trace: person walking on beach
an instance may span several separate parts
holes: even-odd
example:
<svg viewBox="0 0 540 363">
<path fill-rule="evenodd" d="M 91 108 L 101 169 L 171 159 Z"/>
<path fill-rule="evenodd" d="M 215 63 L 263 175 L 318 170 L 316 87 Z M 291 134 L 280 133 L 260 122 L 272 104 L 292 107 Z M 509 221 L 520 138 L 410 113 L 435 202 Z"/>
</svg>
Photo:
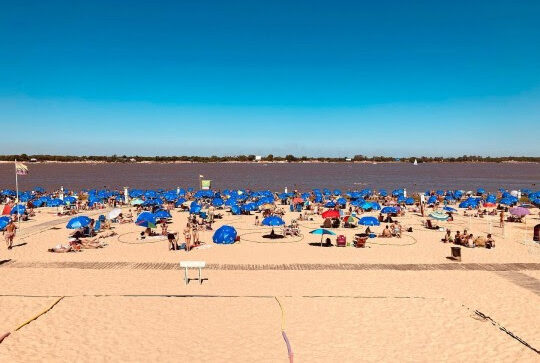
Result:
<svg viewBox="0 0 540 363">
<path fill-rule="evenodd" d="M 17 227 L 12 219 L 5 228 L 5 239 L 8 250 L 12 249 L 13 240 L 15 236 Z"/>
<path fill-rule="evenodd" d="M 500 228 L 504 228 L 504 210 L 501 210 L 500 215 Z"/>
</svg>

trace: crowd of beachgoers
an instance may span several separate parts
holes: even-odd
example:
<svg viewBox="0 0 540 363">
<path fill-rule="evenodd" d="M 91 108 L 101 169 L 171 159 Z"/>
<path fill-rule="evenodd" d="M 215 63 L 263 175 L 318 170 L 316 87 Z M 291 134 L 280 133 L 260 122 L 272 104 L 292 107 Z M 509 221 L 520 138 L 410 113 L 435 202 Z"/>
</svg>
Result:
<svg viewBox="0 0 540 363">
<path fill-rule="evenodd" d="M 333 245 L 331 236 L 335 236 L 335 245 L 347 246 L 343 235 L 337 235 L 331 230 L 342 228 L 358 228 L 351 245 L 362 248 L 369 238 L 401 238 L 404 227 L 411 233 L 412 227 L 402 225 L 398 219 L 408 213 L 415 213 L 421 217 L 424 228 L 445 231 L 442 242 L 464 246 L 494 248 L 495 240 L 491 234 L 474 236 L 466 230 L 453 232 L 440 222 L 451 222 L 457 212 L 475 219 L 489 215 L 499 217 L 499 227 L 503 227 L 505 222 L 521 222 L 540 205 L 540 192 L 526 189 L 515 191 L 499 190 L 495 193 L 489 193 L 480 188 L 473 192 L 434 190 L 408 196 L 405 189 L 396 189 L 389 193 L 385 190 L 371 190 L 349 191 L 318 189 L 308 192 L 295 191 L 278 193 L 269 191 L 231 190 L 218 191 L 185 189 L 159 190 L 85 190 L 78 192 L 67 190 L 48 192 L 39 187 L 19 194 L 7 189 L 0 192 L 0 202 L 4 204 L 0 225 L 5 237 L 7 248 L 11 250 L 17 228 L 35 215 L 36 209 L 54 207 L 58 216 L 72 216 L 65 227 L 72 230 L 67 242 L 57 244 L 49 249 L 50 252 L 68 252 L 91 248 L 100 248 L 106 246 L 106 239 L 115 235 L 113 225 L 130 223 L 140 227 L 139 240 L 150 238 L 161 238 L 169 240 L 169 249 L 189 251 L 202 243 L 199 237 L 199 231 L 213 231 L 215 222 L 227 215 L 254 215 L 252 224 L 272 227 L 271 232 L 263 237 L 277 240 L 301 234 L 298 223 L 304 221 L 321 221 L 320 227 L 309 232 L 321 236 L 321 245 Z M 240 238 L 233 225 L 223 225 L 213 232 L 213 243 L 232 244 Z M 173 210 L 189 214 L 186 225 L 179 231 L 168 230 Z M 297 213 L 296 217 L 287 224 L 282 217 L 288 211 Z M 386 224 L 379 233 L 375 233 L 373 227 Z M 86 216 L 91 210 L 95 216 Z M 104 210 L 103 214 L 95 213 Z"/>
</svg>

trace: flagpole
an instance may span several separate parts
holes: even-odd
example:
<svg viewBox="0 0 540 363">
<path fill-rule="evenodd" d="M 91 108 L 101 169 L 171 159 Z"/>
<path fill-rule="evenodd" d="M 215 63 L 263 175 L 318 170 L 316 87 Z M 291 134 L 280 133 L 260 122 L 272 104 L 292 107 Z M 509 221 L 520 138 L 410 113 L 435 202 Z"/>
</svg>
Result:
<svg viewBox="0 0 540 363">
<path fill-rule="evenodd" d="M 14 162 L 15 167 L 15 171 L 16 187 L 16 191 L 15 208 L 17 208 L 17 215 L 19 228 L 20 230 L 20 211 L 18 207 L 19 201 L 19 196 L 18 179 L 17 166 L 17 162 L 15 158 L 15 164 Z"/>
</svg>

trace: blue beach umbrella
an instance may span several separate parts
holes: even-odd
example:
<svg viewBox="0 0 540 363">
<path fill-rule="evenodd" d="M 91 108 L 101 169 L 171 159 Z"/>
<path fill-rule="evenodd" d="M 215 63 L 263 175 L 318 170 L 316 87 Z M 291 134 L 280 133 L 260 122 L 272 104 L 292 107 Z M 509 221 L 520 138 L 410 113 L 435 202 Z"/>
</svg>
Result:
<svg viewBox="0 0 540 363">
<path fill-rule="evenodd" d="M 375 202 L 371 202 L 371 209 L 374 210 L 381 210 L 381 205 L 379 203 Z"/>
<path fill-rule="evenodd" d="M 373 206 L 372 205 L 370 202 L 364 202 L 360 204 L 360 208 L 362 208 L 364 210 L 371 210 Z"/>
<path fill-rule="evenodd" d="M 362 225 L 371 226 L 379 226 L 380 224 L 380 223 L 377 218 L 370 216 L 365 216 L 360 219 L 358 223 Z"/>
<path fill-rule="evenodd" d="M 212 238 L 213 242 L 217 244 L 233 244 L 235 241 L 237 236 L 237 232 L 235 228 L 231 226 L 227 225 L 223 225 L 223 226 L 217 229 L 214 234 Z"/>
<path fill-rule="evenodd" d="M 434 204 L 436 203 L 438 199 L 437 200 L 437 196 L 433 195 L 429 197 L 427 203 L 429 205 Z"/>
<path fill-rule="evenodd" d="M 310 234 L 319 235 L 336 235 L 335 233 L 329 230 L 320 228 L 318 229 L 316 229 L 309 232 Z"/>
<path fill-rule="evenodd" d="M 397 208 L 395 207 L 385 206 L 387 207 L 382 208 L 381 213 L 386 214 L 397 214 L 398 212 Z"/>
<path fill-rule="evenodd" d="M 153 213 L 147 211 L 140 213 L 135 222 L 136 225 L 141 226 L 147 228 L 147 227 L 151 228 L 155 228 L 156 226 L 156 219 Z"/>
<path fill-rule="evenodd" d="M 159 210 L 155 212 L 154 215 L 156 219 L 165 219 L 172 218 L 171 214 L 166 210 Z"/>
<path fill-rule="evenodd" d="M 19 204 L 19 205 L 14 206 L 11 210 L 10 214 L 24 214 L 26 211 L 26 207 L 23 205 Z"/>
<path fill-rule="evenodd" d="M 327 202 L 324 206 L 327 208 L 333 208 L 337 205 L 334 203 L 336 202 L 331 201 Z"/>
<path fill-rule="evenodd" d="M 58 198 L 54 199 L 53 199 L 47 202 L 47 206 L 50 207 L 57 207 L 65 204 L 64 201 Z"/>
<path fill-rule="evenodd" d="M 177 208 L 181 206 L 185 201 L 186 203 L 186 199 L 184 198 L 179 198 L 175 203 L 175 207 Z"/>
<path fill-rule="evenodd" d="M 2 230 L 9 224 L 10 218 L 6 216 L 2 216 L 4 217 L 0 217 L 0 231 Z"/>
<path fill-rule="evenodd" d="M 224 205 L 224 202 L 222 198 L 214 198 L 212 201 L 212 205 L 215 207 L 220 207 Z"/>
<path fill-rule="evenodd" d="M 67 223 L 66 228 L 71 229 L 76 229 L 83 228 L 87 226 L 91 223 L 91 219 L 89 217 L 85 216 L 78 216 L 73 218 Z"/>
<path fill-rule="evenodd" d="M 271 216 L 264 218 L 262 222 L 262 225 L 269 226 L 280 226 L 285 224 L 285 222 L 280 217 L 276 216 Z"/>
<path fill-rule="evenodd" d="M 77 199 L 75 197 L 71 196 L 68 196 L 64 198 L 64 202 L 66 203 L 70 203 L 71 204 L 76 203 Z"/>
<path fill-rule="evenodd" d="M 196 214 L 200 212 L 202 208 L 203 207 L 195 202 L 195 201 L 190 204 L 190 214 Z"/>
</svg>

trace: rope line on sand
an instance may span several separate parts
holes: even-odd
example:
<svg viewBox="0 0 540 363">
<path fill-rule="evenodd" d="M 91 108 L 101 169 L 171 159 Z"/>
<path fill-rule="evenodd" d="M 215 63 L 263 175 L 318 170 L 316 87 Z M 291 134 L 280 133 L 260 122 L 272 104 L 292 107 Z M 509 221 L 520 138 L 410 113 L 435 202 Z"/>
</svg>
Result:
<svg viewBox="0 0 540 363">
<path fill-rule="evenodd" d="M 281 326 L 282 336 L 286 344 L 289 360 L 290 363 L 293 363 L 294 355 L 293 351 L 288 338 L 285 331 L 285 314 L 284 309 L 279 299 L 275 296 L 274 297 L 278 304 L 281 310 Z"/>
<path fill-rule="evenodd" d="M 38 318 L 43 315 L 49 311 L 55 306 L 63 299 L 64 299 L 64 296 L 61 296 L 49 307 L 30 319 L 18 326 L 15 330 L 16 331 L 20 330 L 23 327 L 27 325 Z"/>
<path fill-rule="evenodd" d="M 540 351 L 532 346 L 523 339 L 516 335 L 512 332 L 508 330 L 489 316 L 475 309 L 473 312 L 478 316 L 483 319 L 483 320 L 488 321 L 494 326 L 495 326 L 505 333 L 525 346 L 540 355 Z M 463 306 L 469 310 L 473 310 L 469 308 L 463 305 Z"/>
<path fill-rule="evenodd" d="M 138 240 L 138 242 L 130 242 L 121 240 L 120 238 L 127 235 L 133 234 L 137 235 L 141 235 L 137 232 L 125 232 L 127 233 L 119 234 L 117 237 L 117 241 L 124 244 L 129 244 L 138 245 L 156 243 L 160 242 L 169 241 L 168 240 L 165 235 L 164 238 L 160 238 L 145 240 Z"/>
<path fill-rule="evenodd" d="M 1 294 L 0 297 L 17 297 L 40 298 L 46 298 L 57 297 L 57 300 L 49 307 L 43 311 L 17 327 L 14 331 L 17 331 L 51 310 L 55 306 L 62 300 L 66 298 L 81 297 L 150 297 L 189 298 L 252 298 L 275 299 L 278 303 L 282 313 L 281 326 L 282 334 L 288 350 L 290 362 L 293 363 L 293 352 L 285 332 L 285 313 L 282 304 L 276 296 L 266 295 L 198 295 L 194 294 L 190 295 L 166 294 L 109 294 L 93 295 L 89 294 L 77 295 L 33 295 L 11 294 Z M 430 299 L 447 301 L 447 298 L 435 297 L 411 296 L 372 296 L 350 295 L 301 295 L 300 298 L 342 298 L 365 299 L 420 299 L 425 300 Z M 536 353 L 540 355 L 540 351 L 518 336 L 514 333 L 510 331 L 492 318 L 476 309 L 472 309 L 462 304 L 461 306 L 470 311 L 473 311 L 475 315 L 497 327 L 497 328 Z M 6 333 L 0 336 L 0 343 L 7 337 L 11 333 Z M 286 297 L 295 297 L 293 296 L 283 296 Z"/>
<path fill-rule="evenodd" d="M 21 324 L 16 328 L 15 327 L 14 331 L 18 331 L 19 330 L 25 326 L 36 320 L 41 316 L 47 313 L 48 312 L 62 300 L 66 297 L 65 296 L 61 296 L 56 299 L 54 303 L 44 310 L 38 314 Z M 4 339 L 8 337 L 8 336 L 12 333 L 8 332 L 6 333 L 1 335 L 0 338 L 0 343 L 2 343 Z"/>
</svg>

